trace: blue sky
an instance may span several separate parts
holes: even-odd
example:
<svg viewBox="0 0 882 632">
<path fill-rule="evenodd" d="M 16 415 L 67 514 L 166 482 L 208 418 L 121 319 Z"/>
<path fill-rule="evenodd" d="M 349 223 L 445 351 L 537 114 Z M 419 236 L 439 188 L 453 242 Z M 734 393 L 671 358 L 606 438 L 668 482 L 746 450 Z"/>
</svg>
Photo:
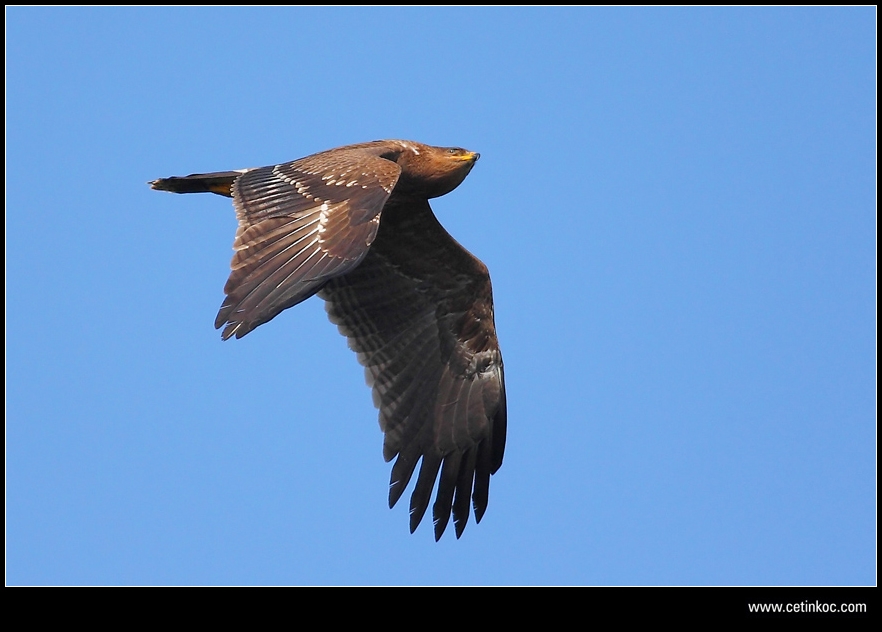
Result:
<svg viewBox="0 0 882 632">
<path fill-rule="evenodd" d="M 704 9 L 6 8 L 6 577 L 9 584 L 323 584 L 856 585 L 876 582 L 876 9 Z M 149 190 L 156 177 L 275 164 L 328 148 L 380 138 L 401 138 L 478 150 L 483 156 L 463 185 L 432 205 L 445 228 L 490 267 L 507 382 L 509 426 L 504 466 L 493 478 L 485 520 L 435 544 L 428 519 L 410 536 L 406 501 L 389 511 L 382 437 L 361 368 L 316 298 L 287 311 L 241 340 L 222 341 L 212 324 L 223 297 L 236 222 L 230 201 L 213 195 L 175 196 Z"/>
</svg>

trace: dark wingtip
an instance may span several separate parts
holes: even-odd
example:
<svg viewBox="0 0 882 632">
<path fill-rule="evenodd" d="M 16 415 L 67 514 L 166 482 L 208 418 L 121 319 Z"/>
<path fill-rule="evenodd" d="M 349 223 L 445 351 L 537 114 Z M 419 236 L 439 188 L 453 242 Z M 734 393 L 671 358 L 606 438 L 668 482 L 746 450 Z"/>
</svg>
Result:
<svg viewBox="0 0 882 632">
<path fill-rule="evenodd" d="M 219 323 L 217 321 L 215 324 L 215 328 L 218 329 L 226 325 L 221 333 L 221 337 L 223 341 L 225 341 L 232 337 L 235 332 L 235 329 L 233 329 L 232 323 L 227 324 L 225 320 Z"/>
<path fill-rule="evenodd" d="M 393 508 L 401 497 L 403 493 L 404 489 L 404 485 L 400 484 L 400 480 L 399 482 L 394 480 L 390 482 L 389 491 L 389 509 Z"/>
<path fill-rule="evenodd" d="M 486 510 L 486 504 L 480 506 L 476 504 L 474 507 L 474 511 L 475 519 L 476 524 L 479 524 Z"/>
<path fill-rule="evenodd" d="M 445 531 L 449 520 L 449 515 L 447 519 L 440 519 L 434 521 L 434 537 L 436 542 L 440 540 L 441 537 Z"/>
<path fill-rule="evenodd" d="M 228 321 L 222 318 L 223 310 L 218 316 L 215 322 L 215 328 L 217 329 L 224 328 L 221 334 L 222 340 L 227 340 L 235 336 L 236 339 L 240 339 L 250 332 L 253 328 L 240 321 L 241 322 Z"/>
<path fill-rule="evenodd" d="M 414 533 L 424 516 L 427 509 L 427 502 L 421 502 L 418 498 L 415 503 L 416 494 L 416 490 L 411 500 L 410 521 L 410 532 Z"/>
<path fill-rule="evenodd" d="M 482 481 L 480 486 L 476 485 L 472 498 L 472 502 L 476 524 L 479 524 L 488 506 L 488 498 L 489 476 L 487 481 Z"/>
<path fill-rule="evenodd" d="M 454 516 L 454 520 L 455 534 L 457 539 L 459 539 L 463 533 L 467 523 L 467 519 L 468 515 L 466 514 L 466 519 L 458 519 Z"/>
<path fill-rule="evenodd" d="M 410 517 L 410 521 L 409 525 L 410 533 L 413 534 L 417 528 L 424 514 L 420 512 L 411 512 Z"/>
</svg>

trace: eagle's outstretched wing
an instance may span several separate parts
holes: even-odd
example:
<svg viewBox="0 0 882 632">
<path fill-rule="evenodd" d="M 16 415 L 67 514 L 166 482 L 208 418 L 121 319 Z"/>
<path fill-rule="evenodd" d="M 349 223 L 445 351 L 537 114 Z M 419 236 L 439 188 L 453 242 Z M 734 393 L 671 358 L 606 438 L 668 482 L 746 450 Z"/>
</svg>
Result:
<svg viewBox="0 0 882 632">
<path fill-rule="evenodd" d="M 423 459 L 411 501 L 410 530 L 414 531 L 424 515 L 440 468 L 440 475 L 433 513 L 436 540 L 442 536 L 452 509 L 457 537 L 461 535 L 469 516 L 469 497 L 473 499 L 476 522 L 481 520 L 487 505 L 490 475 L 501 467 L 506 433 L 506 409 L 502 359 L 495 331 L 491 287 L 487 268 L 463 248 L 438 223 L 425 199 L 387 204 L 376 240 L 358 268 L 329 281 L 318 295 L 327 301 L 327 311 L 363 363 L 385 437 L 384 456 L 387 461 L 397 457 L 392 470 L 389 502 L 392 507 L 405 490 L 419 460 Z"/>
</svg>

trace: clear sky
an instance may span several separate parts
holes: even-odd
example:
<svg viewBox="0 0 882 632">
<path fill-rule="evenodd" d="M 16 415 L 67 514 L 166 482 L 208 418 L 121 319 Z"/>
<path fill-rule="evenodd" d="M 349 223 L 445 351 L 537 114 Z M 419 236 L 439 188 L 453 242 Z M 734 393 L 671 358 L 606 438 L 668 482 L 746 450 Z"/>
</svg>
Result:
<svg viewBox="0 0 882 632">
<path fill-rule="evenodd" d="M 9 584 L 318 584 L 863 585 L 876 582 L 876 9 L 706 9 L 6 8 L 6 579 Z M 340 145 L 396 137 L 478 150 L 482 157 L 461 187 L 432 205 L 444 226 L 490 268 L 507 382 L 509 430 L 504 465 L 491 481 L 488 513 L 456 540 L 452 528 L 435 544 L 428 519 L 410 536 L 406 501 L 389 510 L 382 437 L 362 369 L 315 297 L 241 339 L 222 342 L 212 323 L 223 298 L 236 222 L 230 200 L 212 195 L 177 196 L 150 190 L 146 182 L 157 177 L 276 164 Z"/>
</svg>

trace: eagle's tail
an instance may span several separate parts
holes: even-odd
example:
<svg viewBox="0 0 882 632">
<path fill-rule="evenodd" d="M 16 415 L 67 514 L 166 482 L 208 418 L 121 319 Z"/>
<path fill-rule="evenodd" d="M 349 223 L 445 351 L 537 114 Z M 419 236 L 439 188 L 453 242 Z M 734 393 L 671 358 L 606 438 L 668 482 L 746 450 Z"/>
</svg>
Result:
<svg viewBox="0 0 882 632">
<path fill-rule="evenodd" d="M 163 178 L 148 182 L 153 189 L 178 193 L 194 193 L 209 192 L 228 197 L 232 197 L 231 186 L 237 178 L 248 170 L 242 170 L 201 174 L 192 174 L 187 176 Z"/>
</svg>

